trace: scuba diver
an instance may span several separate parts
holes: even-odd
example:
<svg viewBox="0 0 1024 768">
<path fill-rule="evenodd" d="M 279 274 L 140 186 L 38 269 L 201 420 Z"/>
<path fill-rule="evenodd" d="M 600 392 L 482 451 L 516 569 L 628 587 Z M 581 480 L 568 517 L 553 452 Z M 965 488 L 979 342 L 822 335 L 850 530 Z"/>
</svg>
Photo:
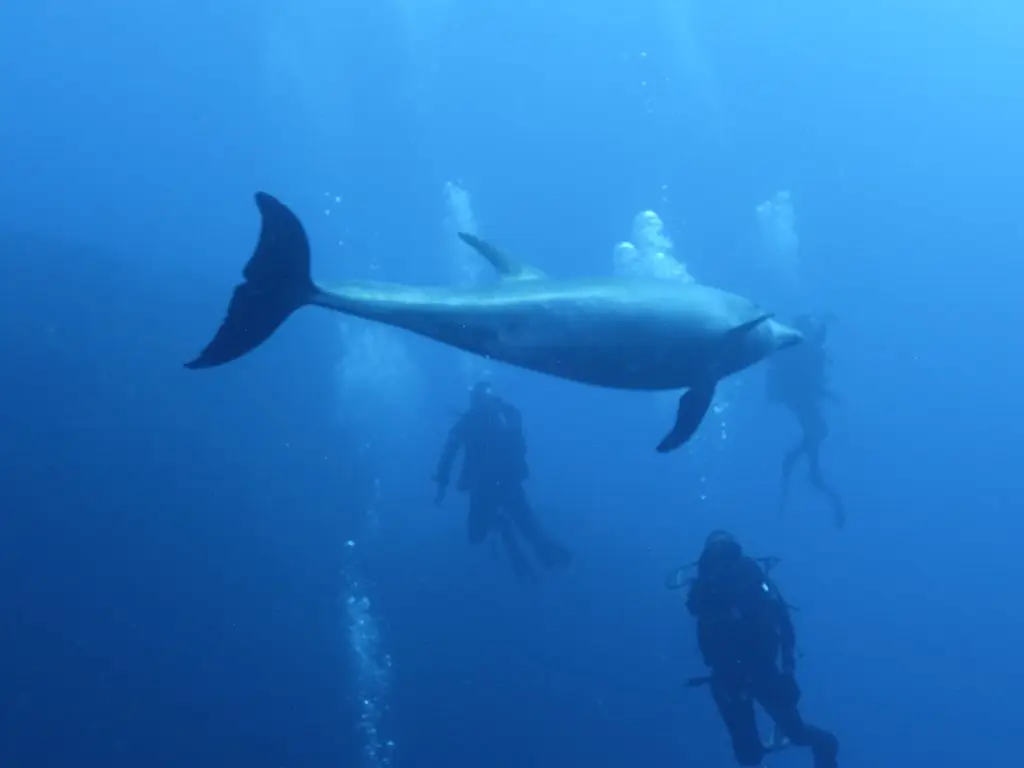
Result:
<svg viewBox="0 0 1024 768">
<path fill-rule="evenodd" d="M 799 315 L 792 324 L 804 335 L 804 342 L 785 354 L 772 356 L 768 362 L 767 375 L 767 392 L 769 401 L 778 403 L 786 407 L 798 421 L 802 434 L 799 442 L 784 457 L 782 468 L 780 511 L 784 509 L 788 498 L 791 476 L 797 462 L 803 455 L 807 459 L 809 479 L 813 487 L 826 497 L 831 505 L 836 526 L 842 528 L 846 519 L 845 505 L 837 492 L 827 484 L 822 473 L 820 461 L 820 448 L 830 432 L 822 411 L 826 399 L 838 403 L 838 398 L 829 388 L 827 369 L 832 360 L 824 348 L 830 316 L 817 320 L 809 315 Z"/>
<path fill-rule="evenodd" d="M 777 559 L 756 560 L 744 554 L 742 548 L 731 534 L 716 530 L 709 535 L 696 565 L 697 577 L 686 582 L 680 578 L 688 566 L 671 575 L 665 586 L 677 588 L 690 584 L 686 605 L 697 621 L 697 638 L 701 655 L 711 675 L 690 680 L 690 686 L 709 685 L 716 706 L 729 733 L 736 761 L 743 766 L 760 766 L 765 755 L 792 745 L 811 748 L 815 768 L 836 768 L 839 743 L 834 734 L 804 722 L 798 709 L 801 692 L 794 676 L 796 662 L 795 637 L 788 606 L 767 574 Z M 763 743 L 758 731 L 754 707 L 755 700 L 776 724 L 770 743 Z"/>
<path fill-rule="evenodd" d="M 529 474 L 520 411 L 496 395 L 488 382 L 482 380 L 472 388 L 469 408 L 451 428 L 433 479 L 437 483 L 436 505 L 440 505 L 445 497 L 453 464 L 460 447 L 466 449 L 457 489 L 469 493 L 468 537 L 472 544 L 482 543 L 493 529 L 498 531 L 516 575 L 523 581 L 536 581 L 536 575 L 520 545 L 520 537 L 526 540 L 542 564 L 549 569 L 567 566 L 572 556 L 567 549 L 544 532 L 528 502 L 523 485 Z"/>
</svg>

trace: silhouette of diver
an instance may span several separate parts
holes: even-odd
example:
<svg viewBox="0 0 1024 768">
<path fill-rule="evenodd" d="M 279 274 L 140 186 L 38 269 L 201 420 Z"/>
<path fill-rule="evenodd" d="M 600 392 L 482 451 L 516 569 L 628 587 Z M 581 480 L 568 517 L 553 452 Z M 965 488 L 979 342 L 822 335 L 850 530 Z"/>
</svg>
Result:
<svg viewBox="0 0 1024 768">
<path fill-rule="evenodd" d="M 835 734 L 804 721 L 799 708 L 801 692 L 795 677 L 796 661 L 796 640 L 789 607 L 767 572 L 772 559 L 756 560 L 745 554 L 736 539 L 725 531 L 713 531 L 707 538 L 697 563 L 697 578 L 686 581 L 680 580 L 681 568 L 665 584 L 674 590 L 689 584 L 686 607 L 696 620 L 699 651 L 711 675 L 690 679 L 689 686 L 709 685 L 713 700 L 728 731 L 737 763 L 744 766 L 761 766 L 765 754 L 791 746 L 810 747 L 816 768 L 836 768 L 839 743 Z M 762 742 L 756 722 L 755 703 L 759 703 L 776 725 L 769 743 Z"/>
<path fill-rule="evenodd" d="M 478 382 L 471 391 L 470 407 L 451 428 L 433 479 L 438 484 L 435 504 L 440 505 L 444 500 L 452 467 L 460 447 L 466 449 L 457 489 L 469 493 L 468 536 L 472 544 L 482 543 L 493 529 L 497 529 L 517 577 L 525 581 L 536 580 L 536 575 L 520 545 L 520 536 L 530 545 L 539 561 L 547 568 L 565 567 L 572 557 L 567 549 L 544 532 L 529 504 L 522 484 L 529 475 L 520 411 L 494 394 L 489 382 Z"/>
<path fill-rule="evenodd" d="M 802 432 L 800 442 L 785 455 L 782 467 L 780 511 L 784 510 L 788 497 L 792 472 L 800 456 L 806 456 L 810 484 L 827 498 L 833 510 L 836 527 L 843 527 L 846 519 L 845 505 L 839 495 L 824 479 L 820 462 L 820 448 L 830 432 L 823 413 L 824 400 L 839 402 L 838 398 L 829 388 L 827 369 L 832 360 L 824 348 L 828 324 L 833 319 L 829 314 L 818 320 L 807 314 L 795 317 L 793 325 L 804 334 L 804 343 L 783 354 L 771 357 L 767 370 L 767 392 L 769 401 L 778 403 L 786 407 L 798 421 Z"/>
</svg>

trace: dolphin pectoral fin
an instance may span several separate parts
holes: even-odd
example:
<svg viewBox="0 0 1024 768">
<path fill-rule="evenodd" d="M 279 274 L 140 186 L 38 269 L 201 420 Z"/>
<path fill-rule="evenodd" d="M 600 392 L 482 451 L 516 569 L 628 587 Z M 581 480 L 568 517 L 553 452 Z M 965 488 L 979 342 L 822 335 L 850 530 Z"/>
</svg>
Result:
<svg viewBox="0 0 1024 768">
<path fill-rule="evenodd" d="M 680 397 L 676 422 L 672 430 L 655 449 L 660 453 L 670 452 L 680 447 L 692 438 L 710 407 L 714 397 L 717 382 L 721 377 L 720 368 L 735 345 L 739 344 L 747 333 L 772 317 L 771 313 L 763 315 L 733 328 L 726 332 L 715 360 L 706 373 L 705 381 L 692 387 Z"/>
<path fill-rule="evenodd" d="M 547 276 L 538 269 L 523 264 L 512 258 L 492 244 L 472 234 L 459 232 L 458 237 L 465 243 L 486 259 L 503 278 L 508 279 L 528 280 L 533 279 L 543 279 Z"/>
<path fill-rule="evenodd" d="M 305 305 L 314 302 L 320 293 L 310 278 L 310 248 L 306 234 L 300 221 L 291 210 L 272 196 L 260 191 L 254 196 L 261 215 L 261 229 L 257 245 L 243 272 L 244 279 L 235 289 L 225 317 L 213 339 L 195 359 L 185 364 L 188 369 L 201 369 L 221 365 L 243 356 L 263 343 L 295 311 Z"/>
<path fill-rule="evenodd" d="M 715 382 L 691 388 L 681 396 L 678 407 L 676 421 L 673 428 L 658 445 L 656 449 L 658 453 L 666 453 L 676 450 L 692 438 L 701 423 L 711 404 L 715 393 Z"/>
</svg>

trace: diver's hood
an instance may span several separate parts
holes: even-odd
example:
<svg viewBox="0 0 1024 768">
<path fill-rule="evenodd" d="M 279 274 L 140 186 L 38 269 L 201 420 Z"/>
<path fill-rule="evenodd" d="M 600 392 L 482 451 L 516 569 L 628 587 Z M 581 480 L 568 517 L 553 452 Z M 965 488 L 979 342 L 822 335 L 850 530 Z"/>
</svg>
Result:
<svg viewBox="0 0 1024 768">
<path fill-rule="evenodd" d="M 697 564 L 699 570 L 715 569 L 737 561 L 743 556 L 743 551 L 741 546 L 733 535 L 725 531 L 715 530 L 707 538 Z"/>
</svg>

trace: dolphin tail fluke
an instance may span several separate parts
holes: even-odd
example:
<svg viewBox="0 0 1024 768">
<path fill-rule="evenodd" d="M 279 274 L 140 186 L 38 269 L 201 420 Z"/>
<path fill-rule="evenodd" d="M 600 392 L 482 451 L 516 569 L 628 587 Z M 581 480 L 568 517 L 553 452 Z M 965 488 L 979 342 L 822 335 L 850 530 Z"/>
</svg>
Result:
<svg viewBox="0 0 1024 768">
<path fill-rule="evenodd" d="M 272 196 L 259 191 L 254 198 L 261 214 L 261 230 L 255 251 L 243 270 L 244 279 L 235 289 L 229 304 L 226 316 L 213 339 L 195 359 L 184 365 L 191 370 L 217 366 L 240 358 L 266 341 L 293 312 L 314 301 L 320 293 L 310 278 L 310 247 L 302 224 L 293 212 Z"/>
<path fill-rule="evenodd" d="M 718 381 L 721 377 L 721 364 L 735 345 L 739 344 L 747 334 L 762 323 L 771 318 L 771 314 L 765 314 L 731 329 L 726 333 L 716 363 L 710 367 L 705 381 L 688 389 L 680 399 L 675 424 L 670 432 L 659 444 L 656 449 L 660 454 L 676 450 L 690 440 L 696 432 L 712 403 Z"/>
</svg>

